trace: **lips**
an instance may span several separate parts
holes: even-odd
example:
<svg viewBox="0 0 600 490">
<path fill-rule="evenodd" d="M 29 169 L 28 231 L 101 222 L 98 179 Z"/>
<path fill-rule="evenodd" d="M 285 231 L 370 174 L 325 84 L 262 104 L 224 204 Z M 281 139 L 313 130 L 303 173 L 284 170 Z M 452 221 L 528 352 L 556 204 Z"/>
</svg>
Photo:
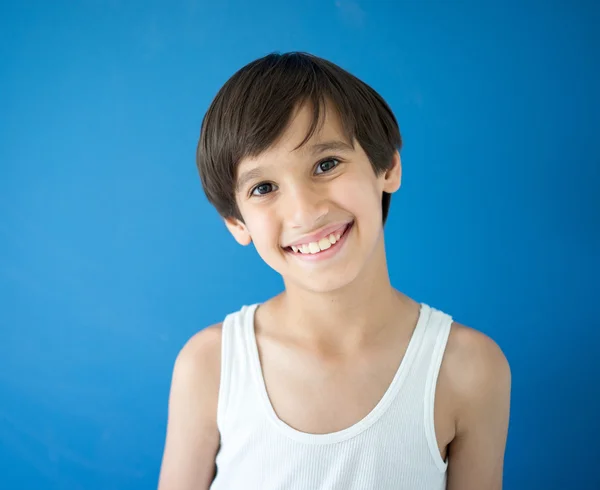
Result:
<svg viewBox="0 0 600 490">
<path fill-rule="evenodd" d="M 303 245 L 307 245 L 311 243 L 319 242 L 319 240 L 335 235 L 339 236 L 342 235 L 353 222 L 345 222 L 343 223 L 339 223 L 333 224 L 323 228 L 315 233 L 305 236 L 295 241 L 284 246 L 283 248 L 290 248 L 293 246 L 300 247 Z"/>
<path fill-rule="evenodd" d="M 341 226 L 329 227 L 309 237 L 313 239 L 313 241 L 307 242 L 295 242 L 298 243 L 284 248 L 285 250 L 291 253 L 306 256 L 314 256 L 332 248 L 342 240 L 354 222 L 350 222 Z M 330 229 L 334 230 L 330 233 L 326 234 Z M 318 237 L 322 237 L 317 240 L 314 240 Z"/>
</svg>

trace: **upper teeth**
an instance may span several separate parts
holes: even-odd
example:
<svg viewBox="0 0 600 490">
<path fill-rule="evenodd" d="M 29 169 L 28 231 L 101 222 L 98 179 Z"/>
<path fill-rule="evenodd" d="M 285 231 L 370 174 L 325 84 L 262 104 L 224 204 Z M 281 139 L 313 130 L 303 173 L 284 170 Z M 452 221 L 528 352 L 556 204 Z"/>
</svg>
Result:
<svg viewBox="0 0 600 490">
<path fill-rule="evenodd" d="M 321 251 L 329 248 L 338 241 L 339 241 L 343 231 L 339 231 L 331 234 L 321 239 L 317 242 L 312 242 L 296 246 L 292 245 L 291 247 L 294 252 L 299 252 L 305 254 L 315 254 Z"/>
</svg>

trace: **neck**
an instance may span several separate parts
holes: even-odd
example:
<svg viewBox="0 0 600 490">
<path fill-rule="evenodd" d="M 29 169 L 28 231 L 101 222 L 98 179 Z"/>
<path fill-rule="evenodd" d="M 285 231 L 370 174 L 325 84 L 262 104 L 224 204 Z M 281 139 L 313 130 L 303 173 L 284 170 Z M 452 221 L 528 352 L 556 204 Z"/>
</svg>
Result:
<svg viewBox="0 0 600 490">
<path fill-rule="evenodd" d="M 286 283 L 286 291 L 278 297 L 278 311 L 285 311 L 286 332 L 291 335 L 308 343 L 325 348 L 335 346 L 335 350 L 352 350 L 370 341 L 388 326 L 397 322 L 407 313 L 410 300 L 392 287 L 389 277 L 382 239 L 379 251 L 374 254 L 373 259 L 353 282 L 340 289 L 325 293 L 310 291 Z"/>
</svg>

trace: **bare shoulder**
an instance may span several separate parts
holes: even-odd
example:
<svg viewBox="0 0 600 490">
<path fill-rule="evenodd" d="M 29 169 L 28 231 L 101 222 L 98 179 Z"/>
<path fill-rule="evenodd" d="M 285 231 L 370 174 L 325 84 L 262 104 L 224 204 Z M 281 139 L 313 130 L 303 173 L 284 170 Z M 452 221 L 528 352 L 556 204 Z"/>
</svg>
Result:
<svg viewBox="0 0 600 490">
<path fill-rule="evenodd" d="M 457 394 L 469 397 L 480 395 L 499 385 L 510 383 L 511 372 L 507 358 L 497 343 L 484 333 L 453 321 L 442 368 Z"/>
<path fill-rule="evenodd" d="M 454 322 L 452 326 L 441 368 L 440 375 L 448 389 L 453 403 L 457 434 L 465 427 L 477 412 L 486 413 L 492 408 L 496 410 L 503 410 L 506 415 L 510 402 L 511 380 L 511 372 L 509 363 L 505 355 L 499 346 L 492 338 L 473 328 Z"/>
<path fill-rule="evenodd" d="M 207 488 L 214 475 L 214 462 L 219 442 L 219 434 L 217 424 L 217 413 L 220 376 L 221 345 L 222 331 L 221 323 L 203 329 L 188 340 L 177 356 L 173 370 L 169 402 L 167 431 L 159 484 L 159 489 L 176 489 Z"/>
<path fill-rule="evenodd" d="M 442 363 L 440 374 L 448 391 L 448 399 L 452 408 L 455 433 L 449 447 L 448 489 L 472 490 L 484 488 L 498 490 L 502 487 L 503 462 L 508 430 L 510 408 L 511 374 L 510 367 L 506 357 L 496 342 L 482 332 L 458 323 L 453 323 Z"/>
<path fill-rule="evenodd" d="M 188 398 L 202 397 L 202 403 L 206 408 L 215 407 L 215 415 L 220 380 L 221 362 L 221 352 L 222 324 L 219 323 L 205 328 L 192 336 L 178 353 L 173 370 L 172 389 L 171 397 Z"/>
<path fill-rule="evenodd" d="M 222 324 L 219 323 L 205 328 L 194 335 L 189 339 L 180 351 L 176 359 L 174 371 L 181 371 L 190 375 L 200 375 L 209 371 L 220 370 L 221 347 L 222 331 Z"/>
</svg>

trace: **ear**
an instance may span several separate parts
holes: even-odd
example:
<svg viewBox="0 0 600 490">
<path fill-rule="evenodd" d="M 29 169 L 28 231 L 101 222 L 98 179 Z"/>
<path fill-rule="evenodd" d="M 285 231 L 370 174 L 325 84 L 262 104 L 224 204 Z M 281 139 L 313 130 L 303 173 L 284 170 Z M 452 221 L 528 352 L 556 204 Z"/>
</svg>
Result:
<svg viewBox="0 0 600 490">
<path fill-rule="evenodd" d="M 250 234 L 245 224 L 241 221 L 235 218 L 231 217 L 229 218 L 225 218 L 225 224 L 228 229 L 233 236 L 236 241 L 241 245 L 245 246 L 249 245 L 252 241 Z"/>
<path fill-rule="evenodd" d="M 392 160 L 392 166 L 384 173 L 383 191 L 391 194 L 397 191 L 401 187 L 402 169 L 401 160 L 399 152 L 396 150 L 393 155 Z"/>
</svg>

